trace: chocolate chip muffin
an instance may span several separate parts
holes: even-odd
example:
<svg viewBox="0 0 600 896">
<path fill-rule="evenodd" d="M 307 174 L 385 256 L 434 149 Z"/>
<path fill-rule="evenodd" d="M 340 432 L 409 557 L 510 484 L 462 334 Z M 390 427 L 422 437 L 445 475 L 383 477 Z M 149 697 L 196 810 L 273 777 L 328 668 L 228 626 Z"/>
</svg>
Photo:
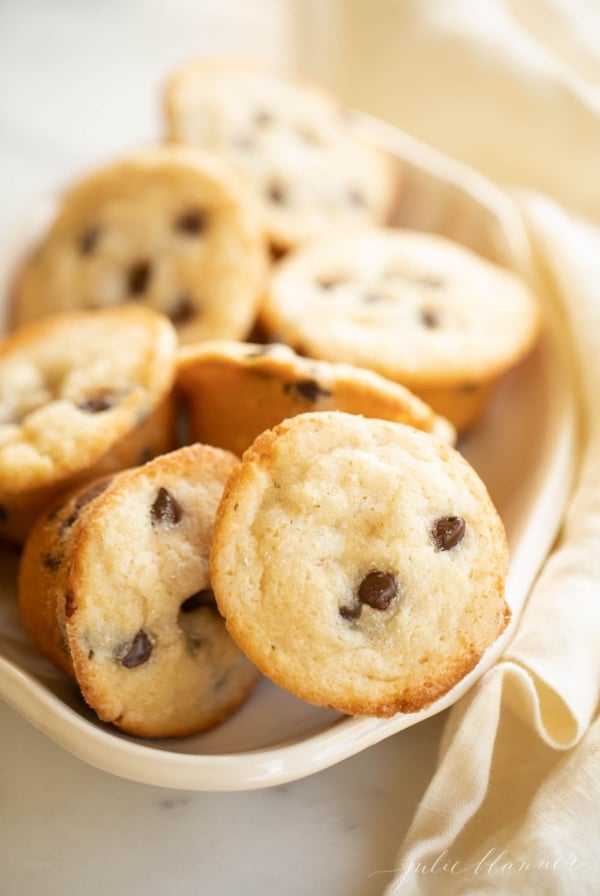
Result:
<svg viewBox="0 0 600 896">
<path fill-rule="evenodd" d="M 182 147 L 165 145 L 146 149 L 94 172 L 77 183 L 62 197 L 56 218 L 17 278 L 14 303 L 14 318 L 16 325 L 54 311 L 103 308 L 129 302 L 147 305 L 169 316 L 183 342 L 209 338 L 243 338 L 251 328 L 264 282 L 266 254 L 262 225 L 254 203 L 232 171 L 213 156 Z"/>
<path fill-rule="evenodd" d="M 75 678 L 85 699 L 100 718 L 131 734 L 150 738 L 191 734 L 221 722 L 245 700 L 257 680 L 258 674 L 230 639 L 215 603 L 209 580 L 208 555 L 216 508 L 227 478 L 238 462 L 232 454 L 195 444 L 162 456 L 142 467 L 105 478 L 57 502 L 37 523 L 25 547 L 19 573 L 19 603 L 23 622 L 38 647 L 58 666 Z"/>
<path fill-rule="evenodd" d="M 258 437 L 229 479 L 217 515 L 210 558 L 211 580 L 218 605 L 234 639 L 265 675 L 304 700 L 352 715 L 390 716 L 395 713 L 418 711 L 442 696 L 470 671 L 506 626 L 510 613 L 503 592 L 508 560 L 504 528 L 482 482 L 461 455 L 439 439 L 402 424 L 334 412 L 300 414 Z"/>
<path fill-rule="evenodd" d="M 0 342 L 0 537 L 21 543 L 39 513 L 58 492 L 107 472 L 138 464 L 174 447 L 174 415 L 172 387 L 175 375 L 177 340 L 173 326 L 163 315 L 146 308 L 130 306 L 103 311 L 77 312 L 47 317 L 24 326 Z"/>
<path fill-rule="evenodd" d="M 471 427 L 479 418 L 495 381 L 530 351 L 540 332 L 540 312 L 535 299 L 517 275 L 490 263 L 458 244 L 436 235 L 384 228 L 370 229 L 350 235 L 333 236 L 299 250 L 279 263 L 274 273 L 261 312 L 262 325 L 270 337 L 291 344 L 300 354 L 367 367 L 408 387 L 461 431 Z"/>
<path fill-rule="evenodd" d="M 191 439 L 225 448 L 240 455 L 261 432 L 292 416 L 309 411 L 339 410 L 406 423 L 452 442 L 456 435 L 451 425 L 405 388 L 370 371 L 345 364 L 337 364 L 300 357 L 288 347 L 280 344 L 261 345 L 227 341 L 209 341 L 180 349 L 177 382 L 188 407 Z"/>
<path fill-rule="evenodd" d="M 234 167 L 252 188 L 263 209 L 271 242 L 275 247 L 284 250 L 310 239 L 344 228 L 385 221 L 399 190 L 400 174 L 396 163 L 378 149 L 361 141 L 351 131 L 347 115 L 335 99 L 324 91 L 261 67 L 257 64 L 200 59 L 185 65 L 172 76 L 165 91 L 165 106 L 169 137 L 216 153 Z"/>
</svg>

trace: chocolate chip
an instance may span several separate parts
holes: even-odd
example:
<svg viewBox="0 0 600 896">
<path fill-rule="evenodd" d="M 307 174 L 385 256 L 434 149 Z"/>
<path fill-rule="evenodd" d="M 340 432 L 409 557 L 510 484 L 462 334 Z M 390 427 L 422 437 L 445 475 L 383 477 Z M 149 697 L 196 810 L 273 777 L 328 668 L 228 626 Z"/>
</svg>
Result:
<svg viewBox="0 0 600 896">
<path fill-rule="evenodd" d="M 156 498 L 151 509 L 151 519 L 153 524 L 156 523 L 162 525 L 175 525 L 179 523 L 183 514 L 181 506 L 169 491 L 163 487 L 160 487 Z"/>
<path fill-rule="evenodd" d="M 269 254 L 272 262 L 276 262 L 285 257 L 287 253 L 286 249 L 280 246 L 271 245 L 269 248 Z"/>
<path fill-rule="evenodd" d="M 355 605 L 348 605 L 339 607 L 339 613 L 344 619 L 349 620 L 354 620 L 360 617 L 362 610 L 362 606 L 360 603 Z"/>
<path fill-rule="evenodd" d="M 75 504 L 75 508 L 78 512 L 85 506 L 105 491 L 113 480 L 109 479 L 96 483 L 80 495 L 77 499 Z"/>
<path fill-rule="evenodd" d="M 378 610 L 384 610 L 388 609 L 393 600 L 399 593 L 398 583 L 393 575 L 387 572 L 373 571 L 366 576 L 361 583 L 358 590 L 358 597 L 361 603 Z"/>
<path fill-rule="evenodd" d="M 9 513 L 7 509 L 7 508 L 2 505 L 0 505 L 0 523 L 3 523 L 7 521 L 9 517 Z"/>
<path fill-rule="evenodd" d="M 204 211 L 197 209 L 183 212 L 175 221 L 175 227 L 178 232 L 189 235 L 199 235 L 205 230 L 207 223 L 207 217 Z"/>
<path fill-rule="evenodd" d="M 150 658 L 152 651 L 152 644 L 146 632 L 141 628 L 132 641 L 127 651 L 124 656 L 119 656 L 121 664 L 127 668 L 131 669 L 143 664 Z"/>
<path fill-rule="evenodd" d="M 146 260 L 141 260 L 132 265 L 127 274 L 127 286 L 129 294 L 134 295 L 139 295 L 144 293 L 149 283 L 152 271 L 151 264 Z"/>
<path fill-rule="evenodd" d="M 108 393 L 99 393 L 88 398 L 80 402 L 76 405 L 79 410 L 90 413 L 97 413 L 105 411 L 113 407 L 115 400 L 115 395 Z"/>
<path fill-rule="evenodd" d="M 423 309 L 421 312 L 421 322 L 423 326 L 429 329 L 433 329 L 438 327 L 440 323 L 439 317 L 435 311 L 428 309 Z"/>
<path fill-rule="evenodd" d="M 437 551 L 446 551 L 453 548 L 462 541 L 465 533 L 465 522 L 463 518 L 455 516 L 443 517 L 437 519 L 431 529 L 431 536 Z"/>
<path fill-rule="evenodd" d="M 203 589 L 193 594 L 182 602 L 180 606 L 180 611 L 184 613 L 190 613 L 202 607 L 207 607 L 212 609 L 216 608 L 215 598 L 212 589 L 209 588 Z"/>
<path fill-rule="evenodd" d="M 82 233 L 79 242 L 79 249 L 82 255 L 86 255 L 91 254 L 96 246 L 101 233 L 101 228 L 97 225 L 91 225 Z"/>
<path fill-rule="evenodd" d="M 272 181 L 267 188 L 267 196 L 272 203 L 283 205 L 286 201 L 286 192 L 284 187 L 280 182 Z"/>
<path fill-rule="evenodd" d="M 79 516 L 81 509 L 105 491 L 111 483 L 112 479 L 108 479 L 97 483 L 92 486 L 84 492 L 76 499 L 74 507 L 70 515 L 61 523 L 60 534 L 62 535 L 66 529 L 73 525 Z"/>
<path fill-rule="evenodd" d="M 42 562 L 45 567 L 52 572 L 56 572 L 59 568 L 64 557 L 60 554 L 46 553 L 42 555 Z"/>
<path fill-rule="evenodd" d="M 332 392 L 323 388 L 315 379 L 305 379 L 294 382 L 285 384 L 283 388 L 285 393 L 298 397 L 313 403 L 322 398 L 331 396 Z"/>
<path fill-rule="evenodd" d="M 66 618 L 71 618 L 76 610 L 76 605 L 74 595 L 68 590 L 65 594 L 65 614 Z"/>
<path fill-rule="evenodd" d="M 168 317 L 174 325 L 181 325 L 189 322 L 197 316 L 198 310 L 193 304 L 188 296 L 182 294 L 176 301 L 174 305 L 168 313 Z"/>
</svg>

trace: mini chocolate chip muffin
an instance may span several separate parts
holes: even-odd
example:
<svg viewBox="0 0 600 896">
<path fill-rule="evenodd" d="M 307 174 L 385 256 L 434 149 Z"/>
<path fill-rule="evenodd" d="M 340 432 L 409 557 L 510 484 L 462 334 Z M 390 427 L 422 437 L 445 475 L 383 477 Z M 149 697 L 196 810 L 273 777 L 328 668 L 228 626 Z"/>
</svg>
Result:
<svg viewBox="0 0 600 896">
<path fill-rule="evenodd" d="M 266 251 L 262 224 L 253 199 L 232 171 L 214 156 L 180 146 L 157 146 L 120 160 L 94 172 L 73 186 L 62 198 L 55 220 L 17 278 L 14 301 L 14 318 L 16 325 L 54 311 L 102 308 L 132 302 L 152 307 L 170 317 L 182 342 L 210 338 L 244 338 L 252 326 L 266 271 Z"/>
<path fill-rule="evenodd" d="M 324 91 L 263 68 L 258 64 L 200 59 L 185 65 L 172 76 L 165 91 L 165 106 L 169 138 L 216 152 L 234 166 L 251 186 L 264 210 L 270 240 L 275 247 L 284 250 L 334 230 L 385 221 L 399 190 L 400 177 L 397 165 L 377 148 L 360 140 L 351 132 L 347 115 L 334 98 Z"/>
<path fill-rule="evenodd" d="M 174 448 L 174 405 L 173 390 L 177 353 L 177 336 L 171 323 L 161 314 L 146 308 L 130 306 L 102 311 L 54 315 L 21 327 L 0 343 L 0 537 L 21 543 L 38 515 L 57 493 L 105 473 L 137 464 Z"/>
<path fill-rule="evenodd" d="M 290 344 L 303 355 L 364 366 L 407 386 L 440 414 L 448 418 L 460 432 L 478 421 L 495 381 L 529 352 L 540 332 L 540 312 L 535 299 L 518 276 L 487 261 L 462 246 L 440 236 L 403 230 L 374 228 L 350 235 L 334 236 L 296 251 L 276 266 L 261 313 L 261 321 L 267 335 Z"/>
<path fill-rule="evenodd" d="M 101 719 L 130 734 L 147 737 L 169 737 L 189 734 L 211 727 L 231 714 L 249 695 L 259 675 L 234 644 L 217 609 L 209 581 L 208 554 L 216 508 L 227 478 L 238 462 L 233 455 L 208 446 L 194 445 L 166 454 L 142 467 L 102 479 L 60 500 L 38 521 L 24 549 L 19 572 L 19 604 L 23 622 L 38 648 L 78 683 L 83 697 Z"/>
<path fill-rule="evenodd" d="M 299 356 L 288 347 L 280 344 L 261 345 L 228 341 L 208 341 L 197 345 L 183 347 L 179 354 L 177 382 L 188 407 L 191 439 L 225 448 L 241 455 L 260 433 L 289 417 L 310 411 L 338 410 L 402 422 L 435 434 L 452 443 L 456 433 L 450 423 L 437 415 L 423 402 L 403 387 L 370 371 L 350 365 L 316 361 Z"/>
<path fill-rule="evenodd" d="M 503 594 L 508 558 L 504 528 L 481 480 L 458 452 L 435 437 L 399 423 L 357 417 L 339 412 L 300 414 L 258 437 L 229 479 L 218 511 L 211 552 L 211 579 L 218 606 L 234 639 L 264 674 L 302 699 L 348 714 L 382 716 L 420 710 L 442 696 L 470 671 L 507 625 L 510 613 Z"/>
</svg>

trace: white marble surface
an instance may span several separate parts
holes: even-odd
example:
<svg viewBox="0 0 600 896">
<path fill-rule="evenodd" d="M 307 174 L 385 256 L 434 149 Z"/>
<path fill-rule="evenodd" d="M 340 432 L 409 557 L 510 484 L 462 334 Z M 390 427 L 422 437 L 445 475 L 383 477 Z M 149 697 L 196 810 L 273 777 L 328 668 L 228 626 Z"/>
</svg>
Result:
<svg viewBox="0 0 600 896">
<path fill-rule="evenodd" d="M 0 891 L 3 896 L 51 896 L 143 893 L 147 896 L 250 896 L 268 893 L 368 896 L 382 892 L 389 879 L 398 846 L 433 769 L 443 718 L 436 717 L 314 777 L 270 790 L 237 794 L 186 793 L 140 785 L 105 774 L 70 756 L 4 705 L 0 704 Z M 204 52 L 254 55 L 285 63 L 293 37 L 286 24 L 286 0 L 103 0 L 102 4 L 72 0 L 0 0 L 0 232 L 6 232 L 31 201 L 96 163 L 153 138 L 160 128 L 158 90 L 166 74 L 183 59 Z"/>
</svg>

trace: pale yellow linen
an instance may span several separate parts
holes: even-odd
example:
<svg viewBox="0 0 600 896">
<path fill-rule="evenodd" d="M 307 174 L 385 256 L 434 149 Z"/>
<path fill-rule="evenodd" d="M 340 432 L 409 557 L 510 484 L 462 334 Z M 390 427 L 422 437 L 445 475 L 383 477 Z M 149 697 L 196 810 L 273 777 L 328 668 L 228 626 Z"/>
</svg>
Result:
<svg viewBox="0 0 600 896">
<path fill-rule="evenodd" d="M 334 0 L 325 16 L 314 3 L 303 4 L 304 40 L 319 21 L 320 33 L 306 67 L 333 86 L 350 103 L 386 119 L 501 182 L 537 191 L 512 193 L 525 222 L 545 294 L 560 307 L 579 373 L 582 433 L 580 467 L 560 541 L 536 583 L 514 639 L 505 656 L 451 712 L 441 746 L 438 768 L 420 805 L 393 869 L 377 869 L 387 896 L 504 893 L 537 896 L 577 896 L 600 893 L 600 720 L 597 714 L 600 695 L 600 230 L 576 217 L 582 213 L 600 222 L 600 4 L 577 0 Z"/>
<path fill-rule="evenodd" d="M 600 218 L 600 3 L 596 0 L 295 0 L 296 21 L 290 31 L 299 48 L 298 61 L 300 67 L 337 90 L 350 105 L 386 119 L 498 181 L 530 186 L 577 211 Z"/>
<path fill-rule="evenodd" d="M 502 661 L 453 709 L 441 745 L 439 767 L 421 803 L 400 852 L 386 894 L 436 894 L 497 893 L 516 894 L 597 894 L 600 878 L 600 858 L 596 843 L 600 829 L 600 718 L 595 720 L 600 692 L 600 233 L 589 225 L 576 221 L 551 202 L 532 195 L 519 200 L 539 264 L 544 267 L 548 286 L 565 310 L 579 363 L 585 429 L 580 473 L 567 513 L 560 545 L 551 555 L 532 592 L 515 637 Z"/>
</svg>

